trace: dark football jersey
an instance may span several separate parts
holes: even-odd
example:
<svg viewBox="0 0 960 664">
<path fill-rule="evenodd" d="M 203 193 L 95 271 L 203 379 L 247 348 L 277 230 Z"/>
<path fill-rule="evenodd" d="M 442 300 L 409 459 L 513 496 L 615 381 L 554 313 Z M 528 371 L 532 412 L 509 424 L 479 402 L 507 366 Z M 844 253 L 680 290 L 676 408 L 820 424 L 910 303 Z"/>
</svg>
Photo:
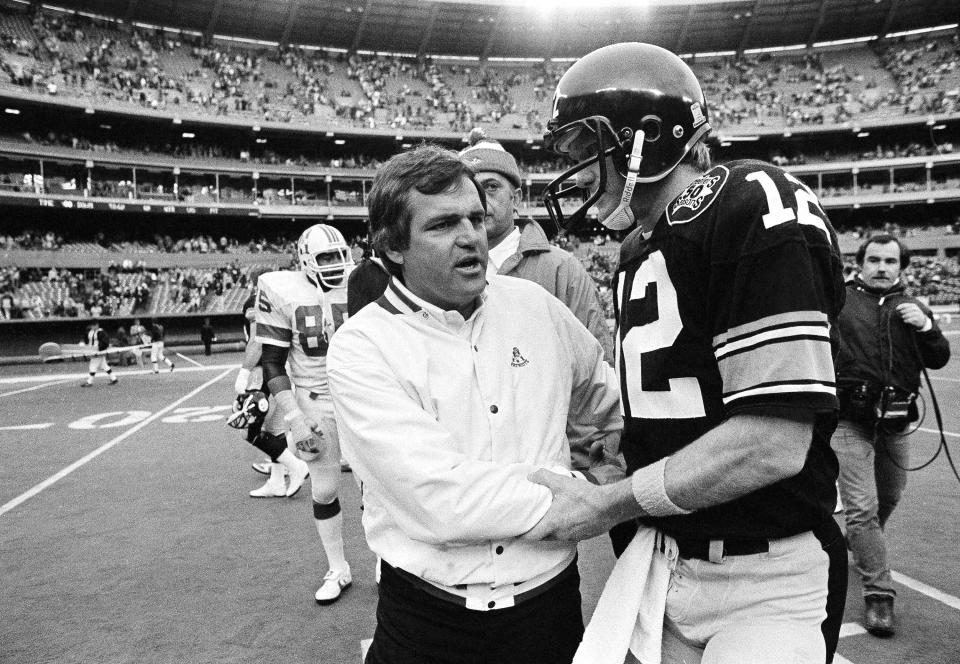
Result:
<svg viewBox="0 0 960 664">
<path fill-rule="evenodd" d="M 811 449 L 802 473 L 728 503 L 688 515 L 650 520 L 669 534 L 705 537 L 784 537 L 808 530 L 830 516 L 835 503 L 836 459 L 828 444 L 836 422 L 833 323 L 843 303 L 842 269 L 836 234 L 814 195 L 803 183 L 776 166 L 757 161 L 737 161 L 717 166 L 699 177 L 668 205 L 651 235 L 645 238 L 636 230 L 624 242 L 614 281 L 618 366 L 625 419 L 623 446 L 629 472 L 672 454 L 737 412 L 778 414 L 789 417 L 814 413 L 815 429 Z"/>
</svg>

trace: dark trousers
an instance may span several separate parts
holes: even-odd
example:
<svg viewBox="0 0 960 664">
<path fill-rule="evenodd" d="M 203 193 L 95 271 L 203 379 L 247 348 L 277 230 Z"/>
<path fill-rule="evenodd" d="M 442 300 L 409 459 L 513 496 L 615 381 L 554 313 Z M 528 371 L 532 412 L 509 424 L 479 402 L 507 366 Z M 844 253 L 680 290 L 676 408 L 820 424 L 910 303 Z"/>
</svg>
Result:
<svg viewBox="0 0 960 664">
<path fill-rule="evenodd" d="M 552 588 L 513 607 L 485 612 L 471 610 L 427 593 L 401 577 L 387 565 L 382 566 L 377 613 L 377 627 L 364 664 L 570 664 L 583 634 L 579 576 L 575 569 Z"/>
</svg>

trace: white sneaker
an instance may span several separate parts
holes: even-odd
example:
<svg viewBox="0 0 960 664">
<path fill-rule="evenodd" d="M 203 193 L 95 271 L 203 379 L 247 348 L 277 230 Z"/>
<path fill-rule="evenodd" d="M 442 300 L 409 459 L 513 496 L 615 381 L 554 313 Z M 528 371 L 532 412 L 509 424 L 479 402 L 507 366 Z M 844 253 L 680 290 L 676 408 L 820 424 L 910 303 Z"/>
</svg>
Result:
<svg viewBox="0 0 960 664">
<path fill-rule="evenodd" d="M 352 579 L 349 567 L 344 571 L 329 570 L 324 577 L 323 582 L 315 594 L 315 599 L 318 604 L 323 605 L 331 604 L 337 601 L 341 595 L 343 591 L 352 585 Z"/>
<path fill-rule="evenodd" d="M 282 482 L 271 482 L 269 479 L 261 488 L 250 491 L 249 496 L 256 498 L 283 497 L 286 495 L 286 488 Z"/>
<path fill-rule="evenodd" d="M 288 497 L 292 497 L 299 491 L 305 480 L 309 475 L 309 469 L 306 463 L 298 459 L 299 463 L 295 464 L 293 468 L 288 468 L 289 474 L 289 483 L 285 495 Z"/>
</svg>

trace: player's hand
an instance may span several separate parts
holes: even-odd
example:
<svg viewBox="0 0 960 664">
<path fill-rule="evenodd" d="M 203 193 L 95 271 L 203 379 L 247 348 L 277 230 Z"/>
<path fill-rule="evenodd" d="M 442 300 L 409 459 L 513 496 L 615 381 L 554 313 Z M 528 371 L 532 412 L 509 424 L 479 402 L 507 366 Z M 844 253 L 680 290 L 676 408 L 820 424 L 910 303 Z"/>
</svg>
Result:
<svg viewBox="0 0 960 664">
<path fill-rule="evenodd" d="M 298 416 L 291 420 L 288 434 L 298 457 L 305 461 L 311 461 L 319 457 L 323 449 L 323 435 L 317 423 L 305 416 Z"/>
<path fill-rule="evenodd" d="M 582 480 L 541 469 L 530 475 L 528 480 L 547 487 L 553 494 L 553 501 L 547 512 L 533 528 L 522 536 L 524 539 L 539 540 L 579 541 L 591 538 L 608 531 L 617 522 L 608 515 L 607 498 L 605 488 Z"/>
<path fill-rule="evenodd" d="M 902 303 L 895 308 L 905 323 L 920 329 L 926 325 L 928 318 L 919 306 L 914 303 Z"/>
</svg>

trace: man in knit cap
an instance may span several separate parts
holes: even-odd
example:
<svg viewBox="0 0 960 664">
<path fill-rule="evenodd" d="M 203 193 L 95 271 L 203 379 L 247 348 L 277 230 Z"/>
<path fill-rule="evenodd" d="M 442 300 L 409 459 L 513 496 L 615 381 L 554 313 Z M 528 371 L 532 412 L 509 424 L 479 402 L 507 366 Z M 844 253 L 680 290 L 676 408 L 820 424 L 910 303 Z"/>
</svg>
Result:
<svg viewBox="0 0 960 664">
<path fill-rule="evenodd" d="M 538 283 L 565 304 L 603 346 L 605 359 L 613 365 L 613 350 L 612 337 L 600 302 L 596 284 L 576 257 L 549 242 L 542 228 L 532 219 L 520 220 L 518 207 L 521 197 L 521 175 L 515 159 L 498 141 L 487 138 L 481 129 L 475 127 L 470 134 L 470 146 L 459 153 L 461 158 L 474 172 L 486 195 L 486 210 L 485 225 L 489 250 L 488 273 L 518 277 Z"/>
</svg>

